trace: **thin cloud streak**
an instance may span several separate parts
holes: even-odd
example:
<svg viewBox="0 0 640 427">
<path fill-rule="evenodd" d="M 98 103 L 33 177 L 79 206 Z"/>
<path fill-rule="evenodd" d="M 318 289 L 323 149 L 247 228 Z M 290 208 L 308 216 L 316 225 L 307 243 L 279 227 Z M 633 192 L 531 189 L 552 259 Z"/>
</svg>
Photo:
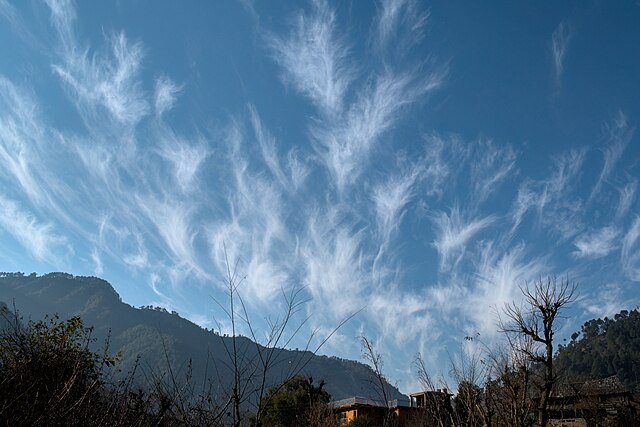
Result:
<svg viewBox="0 0 640 427">
<path fill-rule="evenodd" d="M 499 147 L 490 140 L 480 140 L 477 144 L 477 149 L 481 154 L 476 156 L 471 165 L 471 180 L 474 187 L 473 193 L 478 205 L 489 198 L 499 185 L 514 174 L 516 162 L 516 156 L 511 146 Z"/>
<path fill-rule="evenodd" d="M 638 185 L 638 181 L 634 178 L 623 187 L 619 191 L 620 195 L 620 199 L 616 211 L 616 218 L 619 219 L 623 218 L 628 212 L 630 209 L 634 200 Z"/>
<path fill-rule="evenodd" d="M 629 127 L 627 118 L 622 112 L 618 112 L 617 116 L 610 122 L 604 124 L 606 135 L 607 145 L 604 149 L 604 163 L 601 172 L 589 198 L 590 202 L 596 197 L 601 190 L 603 183 L 607 181 L 627 146 L 633 137 L 635 129 Z"/>
<path fill-rule="evenodd" d="M 393 38 L 397 37 L 398 32 L 406 31 L 410 35 L 401 39 L 413 45 L 419 43 L 423 37 L 424 30 L 429 18 L 429 13 L 419 10 L 418 6 L 414 0 L 387 0 L 381 2 L 380 12 L 379 13 L 377 38 L 379 46 L 383 49 L 388 46 Z"/>
<path fill-rule="evenodd" d="M 640 217 L 636 216 L 631 226 L 622 241 L 621 260 L 622 266 L 627 277 L 631 280 L 640 280 L 640 249 L 638 243 L 640 240 Z"/>
<path fill-rule="evenodd" d="M 571 27 L 568 23 L 563 21 L 561 22 L 552 35 L 552 52 L 556 90 L 559 90 L 564 69 L 565 58 L 571 39 L 573 36 L 573 31 Z"/>
<path fill-rule="evenodd" d="M 262 154 L 265 163 L 273 175 L 283 188 L 289 188 L 288 181 L 282 169 L 277 151 L 275 139 L 264 127 L 260 118 L 257 112 L 253 106 L 249 106 L 250 117 L 254 132 Z"/>
<path fill-rule="evenodd" d="M 57 260 L 58 248 L 63 247 L 67 252 L 69 249 L 67 238 L 55 232 L 53 223 L 39 221 L 32 213 L 26 210 L 18 203 L 0 195 L 0 225 L 8 233 L 21 245 L 30 252 L 35 259 L 49 263 L 53 263 Z"/>
<path fill-rule="evenodd" d="M 162 126 L 158 132 L 159 147 L 159 154 L 171 167 L 173 171 L 173 177 L 174 183 L 182 192 L 187 193 L 194 191 L 200 187 L 198 184 L 198 175 L 205 161 L 211 153 L 203 142 L 189 143 L 183 140 L 180 136 L 175 134 L 172 129 Z"/>
</svg>

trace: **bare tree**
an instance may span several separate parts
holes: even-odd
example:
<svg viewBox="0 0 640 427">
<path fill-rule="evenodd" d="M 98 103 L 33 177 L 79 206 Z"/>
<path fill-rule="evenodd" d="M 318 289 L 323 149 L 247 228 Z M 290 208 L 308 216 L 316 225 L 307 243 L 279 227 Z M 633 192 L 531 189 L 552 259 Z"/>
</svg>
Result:
<svg viewBox="0 0 640 427">
<path fill-rule="evenodd" d="M 456 409 L 455 411 L 458 425 L 470 426 L 482 426 L 487 425 L 487 408 L 484 401 L 484 387 L 488 379 L 488 369 L 481 352 L 477 349 L 471 350 L 463 346 L 457 356 L 450 355 L 451 376 L 456 381 L 458 390 L 455 400 Z M 465 340 L 472 341 L 472 337 L 465 337 Z"/>
<path fill-rule="evenodd" d="M 529 414 L 532 408 L 529 393 L 531 381 L 531 362 L 526 354 L 530 351 L 522 351 L 523 348 L 530 348 L 532 344 L 531 339 L 518 335 L 508 335 L 505 347 L 487 351 L 488 368 L 490 377 L 485 388 L 485 398 L 489 425 L 506 425 L 516 427 L 523 427 L 531 425 Z"/>
<path fill-rule="evenodd" d="M 276 367 L 283 377 L 277 387 L 282 387 L 290 379 L 300 374 L 318 352 L 336 332 L 358 312 L 346 317 L 314 346 L 312 344 L 316 338 L 316 331 L 312 332 L 306 340 L 306 346 L 294 357 L 285 359 L 285 354 L 281 349 L 288 347 L 299 334 L 310 319 L 310 315 L 296 322 L 297 315 L 308 300 L 302 298 L 303 289 L 297 288 L 288 292 L 282 291 L 284 307 L 280 316 L 267 319 L 266 339 L 260 340 L 256 329 L 238 289 L 246 278 L 238 273 L 239 259 L 231 266 L 225 249 L 226 276 L 224 280 L 227 296 L 226 305 L 214 300 L 224 313 L 231 326 L 230 344 L 222 340 L 228 360 L 228 367 L 233 375 L 231 390 L 225 405 L 221 405 L 220 416 L 227 414 L 234 427 L 246 424 L 247 414 L 242 412 L 242 408 L 248 405 L 255 405 L 256 410 L 253 420 L 254 425 L 261 426 L 262 411 L 269 403 L 267 389 L 273 385 L 269 383 L 269 376 Z M 244 339 L 240 340 L 237 332 L 239 323 L 244 325 L 249 332 L 250 340 Z"/>
<path fill-rule="evenodd" d="M 363 358 L 370 363 L 375 375 L 374 380 L 378 395 L 378 400 L 382 400 L 384 403 L 386 408 L 383 421 L 384 427 L 392 426 L 394 421 L 393 413 L 390 406 L 390 402 L 388 390 L 388 383 L 382 370 L 383 364 L 382 356 L 378 353 L 377 353 L 371 340 L 363 334 L 360 338 L 362 347 Z"/>
<path fill-rule="evenodd" d="M 524 307 L 514 303 L 507 304 L 504 309 L 505 320 L 499 320 L 500 331 L 510 334 L 514 334 L 530 340 L 532 345 L 516 349 L 525 354 L 529 361 L 542 366 L 541 380 L 536 384 L 539 392 L 538 407 L 538 422 L 541 427 L 546 427 L 548 420 L 548 406 L 551 393 L 557 379 L 553 364 L 554 337 L 557 327 L 557 321 L 563 309 L 574 300 L 578 285 L 572 284 L 567 279 L 563 279 L 558 282 L 555 276 L 549 276 L 546 281 L 541 278 L 535 282 L 532 287 L 526 285 L 520 288 L 524 297 Z"/>
<path fill-rule="evenodd" d="M 427 370 L 424 360 L 419 353 L 414 356 L 413 365 L 419 382 L 424 392 L 425 392 L 423 405 L 416 412 L 411 424 L 417 427 L 430 426 L 444 427 L 455 425 L 453 412 L 447 396 L 437 391 L 437 389 L 448 389 L 448 386 L 442 377 L 436 382 Z"/>
</svg>

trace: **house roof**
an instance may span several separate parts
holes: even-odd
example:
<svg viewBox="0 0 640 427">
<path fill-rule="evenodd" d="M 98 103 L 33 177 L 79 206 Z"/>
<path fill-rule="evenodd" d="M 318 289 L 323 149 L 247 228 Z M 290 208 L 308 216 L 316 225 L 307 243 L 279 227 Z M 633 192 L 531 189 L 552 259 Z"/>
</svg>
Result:
<svg viewBox="0 0 640 427">
<path fill-rule="evenodd" d="M 587 396 L 606 395 L 622 394 L 629 393 L 629 391 L 620 380 L 617 375 L 614 375 L 603 379 L 593 379 L 587 380 L 581 383 L 573 383 L 569 384 L 565 383 L 558 384 L 553 394 L 554 397 Z"/>
<path fill-rule="evenodd" d="M 410 402 L 406 399 L 397 399 L 389 401 L 387 405 L 383 401 L 375 400 L 367 398 L 355 396 L 337 401 L 330 402 L 331 407 L 338 409 L 339 408 L 345 408 L 359 406 L 379 407 L 384 408 L 406 407 L 410 407 Z"/>
</svg>

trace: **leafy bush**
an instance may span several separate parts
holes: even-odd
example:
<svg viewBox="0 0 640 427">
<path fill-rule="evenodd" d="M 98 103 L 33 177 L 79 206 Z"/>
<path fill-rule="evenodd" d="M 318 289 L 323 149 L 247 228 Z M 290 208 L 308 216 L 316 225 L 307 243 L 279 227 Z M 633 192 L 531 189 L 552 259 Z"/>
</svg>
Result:
<svg viewBox="0 0 640 427">
<path fill-rule="evenodd" d="M 322 405 L 326 406 L 330 399 L 330 395 L 324 389 L 324 380 L 318 386 L 314 386 L 313 379 L 298 375 L 277 386 L 270 388 L 265 398 L 260 412 L 263 416 L 254 423 L 263 426 L 277 426 L 296 427 L 308 426 L 312 424 L 311 420 L 318 422 L 317 418 L 322 414 Z M 327 418 L 331 418 L 331 411 L 328 411 Z"/>
<path fill-rule="evenodd" d="M 69 420 L 76 418 L 93 417 L 89 410 L 101 397 L 101 390 L 104 386 L 103 373 L 103 366 L 113 366 L 117 359 L 91 352 L 88 347 L 91 342 L 91 328 L 85 328 L 80 318 L 76 317 L 61 322 L 56 316 L 35 322 L 31 321 L 24 328 L 17 319 L 0 335 L 0 418 L 8 424 L 18 425 L 55 424 L 69 424 Z"/>
</svg>

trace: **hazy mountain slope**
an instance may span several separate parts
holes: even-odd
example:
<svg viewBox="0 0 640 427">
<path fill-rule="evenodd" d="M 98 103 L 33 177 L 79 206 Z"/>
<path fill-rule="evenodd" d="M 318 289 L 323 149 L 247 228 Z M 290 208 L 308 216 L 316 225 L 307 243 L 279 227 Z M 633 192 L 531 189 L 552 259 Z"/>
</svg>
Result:
<svg viewBox="0 0 640 427">
<path fill-rule="evenodd" d="M 48 314 L 58 313 L 62 319 L 79 314 L 88 326 L 94 326 L 97 345 L 101 345 L 109 335 L 110 353 L 122 352 L 121 366 L 124 373 L 132 369 L 139 354 L 141 357 L 139 375 L 148 377 L 161 375 L 167 371 L 167 360 L 169 360 L 175 376 L 179 379 L 185 376 L 188 363 L 192 361 L 193 377 L 196 384 L 206 384 L 205 375 L 217 389 L 228 390 L 232 380 L 229 359 L 225 346 L 230 349 L 231 339 L 203 329 L 175 313 L 169 313 L 163 310 L 134 308 L 122 302 L 119 296 L 108 282 L 94 277 L 77 277 L 64 273 L 53 273 L 42 276 L 4 273 L 0 276 L 0 301 L 5 301 L 10 308 L 14 304 L 21 316 L 39 320 Z M 375 398 L 378 394 L 372 382 L 373 374 L 369 367 L 357 362 L 321 356 L 315 356 L 308 352 L 283 350 L 276 350 L 277 365 L 269 372 L 268 382 L 274 384 L 291 375 L 291 367 L 303 364 L 307 366 L 300 372 L 315 379 L 325 379 L 327 389 L 335 400 L 356 395 Z M 256 360 L 257 350 L 255 343 L 245 338 L 239 338 L 236 342 L 244 360 Z M 402 396 L 398 390 L 390 387 L 391 399 Z"/>
</svg>

